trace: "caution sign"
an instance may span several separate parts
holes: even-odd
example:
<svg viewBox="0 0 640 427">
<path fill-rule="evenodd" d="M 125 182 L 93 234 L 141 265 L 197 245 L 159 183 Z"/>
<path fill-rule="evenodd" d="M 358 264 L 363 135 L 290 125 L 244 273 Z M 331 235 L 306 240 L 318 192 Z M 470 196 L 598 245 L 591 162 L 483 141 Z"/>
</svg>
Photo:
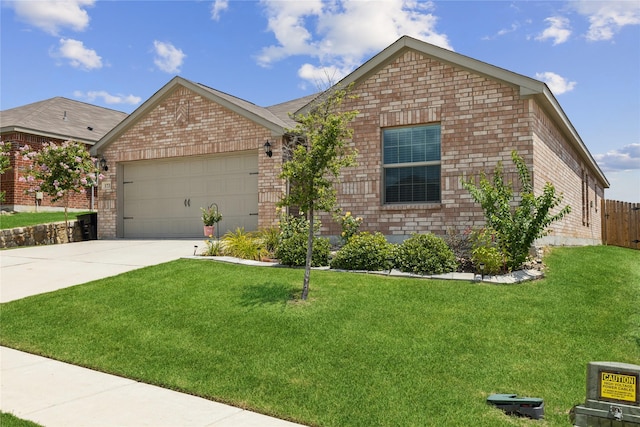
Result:
<svg viewBox="0 0 640 427">
<path fill-rule="evenodd" d="M 617 401 L 636 402 L 638 397 L 638 376 L 626 374 L 602 371 L 600 374 L 600 394 L 601 398 L 619 400 Z"/>
</svg>

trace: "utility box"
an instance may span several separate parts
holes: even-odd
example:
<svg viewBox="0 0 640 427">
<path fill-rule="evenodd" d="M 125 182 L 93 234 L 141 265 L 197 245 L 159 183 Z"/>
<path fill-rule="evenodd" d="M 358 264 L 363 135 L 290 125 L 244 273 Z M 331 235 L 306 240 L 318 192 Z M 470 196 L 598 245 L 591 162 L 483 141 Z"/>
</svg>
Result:
<svg viewBox="0 0 640 427">
<path fill-rule="evenodd" d="M 539 398 L 523 397 L 519 397 L 515 394 L 492 394 L 487 399 L 487 403 L 491 404 L 504 411 L 508 415 L 515 415 L 532 418 L 533 419 L 540 419 L 544 418 L 544 404 L 543 399 Z"/>
<path fill-rule="evenodd" d="M 590 362 L 587 367 L 586 399 L 585 403 L 574 407 L 573 414 L 574 418 L 573 422 L 575 427 L 640 427 L 640 366 L 631 364 L 611 362 Z"/>
<path fill-rule="evenodd" d="M 83 240 L 97 240 L 97 213 L 94 212 L 77 216 L 77 220 L 79 224 L 81 231 Z"/>
</svg>

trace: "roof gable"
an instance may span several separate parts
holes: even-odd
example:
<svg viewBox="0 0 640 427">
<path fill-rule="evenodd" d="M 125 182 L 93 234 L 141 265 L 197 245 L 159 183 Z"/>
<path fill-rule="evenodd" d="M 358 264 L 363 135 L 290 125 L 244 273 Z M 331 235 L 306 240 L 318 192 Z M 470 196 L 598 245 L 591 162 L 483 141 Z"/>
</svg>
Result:
<svg viewBox="0 0 640 427">
<path fill-rule="evenodd" d="M 0 112 L 0 129 L 2 133 L 14 131 L 38 135 L 63 140 L 73 139 L 88 144 L 94 144 L 120 122 L 127 117 L 126 113 L 89 104 L 61 97 L 56 97 L 49 99 L 6 110 Z"/>
<path fill-rule="evenodd" d="M 309 112 L 313 107 L 327 98 L 337 88 L 344 88 L 352 84 L 357 84 L 364 81 L 408 50 L 412 50 L 434 59 L 513 86 L 519 88 L 520 96 L 524 98 L 530 97 L 534 99 L 558 125 L 567 137 L 572 146 L 584 161 L 589 164 L 596 175 L 608 188 L 609 182 L 552 93 L 545 83 L 463 55 L 407 36 L 404 36 L 366 62 L 343 79 L 296 112 L 296 114 L 304 114 Z"/>
<path fill-rule="evenodd" d="M 282 135 L 289 123 L 268 109 L 201 84 L 176 76 L 146 101 L 128 117 L 109 132 L 92 148 L 93 155 L 104 148 L 137 122 L 160 103 L 178 86 L 183 87 L 248 119 L 270 130 L 274 136 Z"/>
</svg>

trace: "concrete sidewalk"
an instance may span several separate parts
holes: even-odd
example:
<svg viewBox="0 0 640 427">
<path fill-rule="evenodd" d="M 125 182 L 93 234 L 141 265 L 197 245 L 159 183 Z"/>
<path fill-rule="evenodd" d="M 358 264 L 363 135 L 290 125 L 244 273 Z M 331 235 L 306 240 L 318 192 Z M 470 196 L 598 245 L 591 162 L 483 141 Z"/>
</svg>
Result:
<svg viewBox="0 0 640 427">
<path fill-rule="evenodd" d="M 168 426 L 182 427 L 195 426 L 229 427 L 250 426 L 283 427 L 299 425 L 197 397 L 64 363 L 0 346 L 0 410 L 48 427 L 103 426 L 107 427 Z M 0 251 L 0 302 L 6 302 L 79 284 L 192 255 L 196 244 L 201 251 L 205 242 L 195 240 L 101 240 L 58 245 L 31 247 Z"/>
<path fill-rule="evenodd" d="M 0 346 L 1 371 L 0 408 L 20 418 L 27 419 L 48 427 L 98 426 L 103 427 L 119 426 L 232 427 L 248 426 L 265 427 L 293 427 L 299 425 L 201 398 L 60 362 Z"/>
</svg>

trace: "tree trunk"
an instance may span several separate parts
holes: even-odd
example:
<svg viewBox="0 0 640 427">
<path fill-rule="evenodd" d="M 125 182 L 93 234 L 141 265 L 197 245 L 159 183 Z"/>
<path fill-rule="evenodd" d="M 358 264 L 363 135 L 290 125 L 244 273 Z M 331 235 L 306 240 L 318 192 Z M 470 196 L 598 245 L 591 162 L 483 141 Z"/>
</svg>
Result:
<svg viewBox="0 0 640 427">
<path fill-rule="evenodd" d="M 306 300 L 308 296 L 309 290 L 309 286 L 311 265 L 313 250 L 314 224 L 314 210 L 312 203 L 309 210 L 309 228 L 307 244 L 307 250 L 304 279 L 301 299 Z"/>
<path fill-rule="evenodd" d="M 64 207 L 65 227 L 65 232 L 67 239 L 67 243 L 71 242 L 70 234 L 69 230 L 68 213 L 68 192 L 65 194 L 63 198 L 64 202 Z"/>
</svg>

